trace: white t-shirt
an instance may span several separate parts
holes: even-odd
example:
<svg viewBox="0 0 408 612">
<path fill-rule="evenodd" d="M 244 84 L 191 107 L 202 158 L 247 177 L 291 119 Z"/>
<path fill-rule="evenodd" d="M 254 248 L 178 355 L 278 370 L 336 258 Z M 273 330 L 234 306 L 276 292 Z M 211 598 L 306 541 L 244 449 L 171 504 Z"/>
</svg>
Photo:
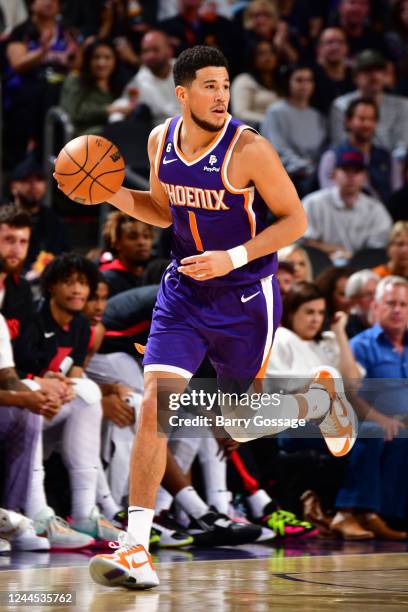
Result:
<svg viewBox="0 0 408 612">
<path fill-rule="evenodd" d="M 14 363 L 12 347 L 8 328 L 7 324 L 3 316 L 0 313 L 0 370 L 6 368 L 14 367 Z"/>
</svg>

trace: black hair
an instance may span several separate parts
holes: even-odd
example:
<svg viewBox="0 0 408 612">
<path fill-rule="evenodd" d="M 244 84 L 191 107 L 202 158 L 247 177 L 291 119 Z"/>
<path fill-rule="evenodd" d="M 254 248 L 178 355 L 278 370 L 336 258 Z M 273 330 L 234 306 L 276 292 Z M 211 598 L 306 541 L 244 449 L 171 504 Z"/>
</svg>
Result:
<svg viewBox="0 0 408 612">
<path fill-rule="evenodd" d="M 341 278 L 349 278 L 354 271 L 350 266 L 341 266 L 337 267 L 330 267 L 322 271 L 317 277 L 315 281 L 316 285 L 322 293 L 326 300 L 328 318 L 331 320 L 334 315 L 336 310 L 334 304 L 334 294 L 337 283 Z"/>
<path fill-rule="evenodd" d="M 314 80 L 316 80 L 315 72 L 312 65 L 306 62 L 302 63 L 293 64 L 286 66 L 281 70 L 282 74 L 282 92 L 285 97 L 289 97 L 290 93 L 290 81 L 293 74 L 298 71 L 307 70 L 311 72 Z"/>
<path fill-rule="evenodd" d="M 368 105 L 375 109 L 376 120 L 380 119 L 379 118 L 379 110 L 377 105 L 374 99 L 366 96 L 367 97 L 360 97 L 355 99 L 351 101 L 347 108 L 345 112 L 345 119 L 350 120 L 353 116 L 356 108 L 360 105 Z"/>
<path fill-rule="evenodd" d="M 49 298 L 50 289 L 57 284 L 65 281 L 73 274 L 77 274 L 85 277 L 89 286 L 90 291 L 90 295 L 94 294 L 97 288 L 98 280 L 98 269 L 96 265 L 85 257 L 74 253 L 67 253 L 55 257 L 45 268 L 41 276 L 41 286 L 44 297 Z"/>
<path fill-rule="evenodd" d="M 261 75 L 258 71 L 256 65 L 257 55 L 260 45 L 264 45 L 267 44 L 270 48 L 272 53 L 276 56 L 277 60 L 276 66 L 273 72 L 273 75 L 275 83 L 274 91 L 278 92 L 280 86 L 278 82 L 280 69 L 279 68 L 279 55 L 277 50 L 274 46 L 272 42 L 267 40 L 259 40 L 249 49 L 249 54 L 246 61 L 246 70 L 258 83 L 264 87 L 268 87 L 264 82 Z"/>
<path fill-rule="evenodd" d="M 281 325 L 293 331 L 293 318 L 298 309 L 304 304 L 308 302 L 320 299 L 325 299 L 323 292 L 313 283 L 302 281 L 294 284 L 290 290 L 283 297 L 283 312 Z M 320 329 L 313 340 L 318 341 L 322 339 L 322 329 Z"/>
<path fill-rule="evenodd" d="M 0 207 L 0 225 L 5 224 L 11 227 L 21 229 L 27 227 L 31 229 L 32 225 L 31 220 L 29 214 L 23 211 L 13 204 L 9 205 L 4 205 Z"/>
<path fill-rule="evenodd" d="M 218 48 L 206 46 L 198 45 L 187 49 L 182 52 L 177 59 L 174 65 L 173 71 L 174 81 L 176 86 L 180 85 L 184 86 L 190 84 L 196 77 L 196 71 L 203 68 L 211 66 L 220 67 L 225 67 L 228 72 L 228 61 L 222 52 Z"/>
<path fill-rule="evenodd" d="M 95 39 L 92 43 L 85 46 L 83 54 L 82 63 L 80 71 L 80 81 L 83 87 L 87 90 L 92 89 L 96 85 L 94 77 L 91 70 L 91 64 L 94 53 L 96 49 L 103 46 L 109 48 L 112 52 L 115 59 L 115 65 L 109 80 L 109 88 L 112 94 L 119 96 L 122 90 L 122 85 L 118 76 L 118 70 L 119 60 L 116 48 L 110 39 Z"/>
<path fill-rule="evenodd" d="M 110 287 L 108 282 L 106 278 L 103 274 L 103 273 L 98 270 L 97 275 L 97 280 L 95 288 L 95 290 L 89 294 L 88 300 L 92 300 L 96 298 L 96 294 L 98 287 L 99 284 L 105 284 L 108 288 L 108 298 L 110 291 Z"/>
</svg>

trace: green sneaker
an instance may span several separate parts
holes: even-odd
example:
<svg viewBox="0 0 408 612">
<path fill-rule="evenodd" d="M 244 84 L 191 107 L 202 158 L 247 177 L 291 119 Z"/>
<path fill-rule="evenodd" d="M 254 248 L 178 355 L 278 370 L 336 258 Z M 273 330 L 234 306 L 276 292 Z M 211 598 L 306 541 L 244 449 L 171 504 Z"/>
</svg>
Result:
<svg viewBox="0 0 408 612">
<path fill-rule="evenodd" d="M 298 537 L 314 537 L 317 533 L 317 528 L 307 521 L 300 520 L 293 513 L 283 510 L 277 510 L 263 517 L 259 522 L 263 525 L 273 530 L 276 534 L 276 538 Z"/>
<path fill-rule="evenodd" d="M 110 548 L 109 542 L 119 542 L 119 535 L 126 533 L 122 530 L 114 526 L 105 516 L 100 513 L 99 509 L 95 506 L 92 510 L 90 515 L 88 518 L 77 520 L 72 520 L 71 526 L 76 530 L 91 536 L 96 539 L 95 546 L 103 548 Z"/>
</svg>

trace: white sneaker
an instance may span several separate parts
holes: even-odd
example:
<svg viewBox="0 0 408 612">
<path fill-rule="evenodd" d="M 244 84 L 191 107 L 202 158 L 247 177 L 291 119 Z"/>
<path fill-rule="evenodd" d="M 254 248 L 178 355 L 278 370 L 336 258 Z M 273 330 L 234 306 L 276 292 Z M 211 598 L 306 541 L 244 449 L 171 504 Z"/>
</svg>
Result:
<svg viewBox="0 0 408 612">
<path fill-rule="evenodd" d="M 0 553 L 7 553 L 11 551 L 11 546 L 8 540 L 1 538 L 0 539 Z"/>
<path fill-rule="evenodd" d="M 49 540 L 45 537 L 38 536 L 35 531 L 33 521 L 20 514 L 10 510 L 0 509 L 0 537 L 9 540 L 12 550 L 22 551 L 50 550 L 50 545 Z"/>
<path fill-rule="evenodd" d="M 54 511 L 51 507 L 47 506 L 35 517 L 34 523 L 37 533 L 46 535 L 49 541 L 52 550 L 65 551 L 74 551 L 83 549 L 92 546 L 95 542 L 94 538 L 74 530 L 70 526 L 67 522 L 60 517 L 56 516 Z"/>
<path fill-rule="evenodd" d="M 160 548 L 179 548 L 187 546 L 191 546 L 194 542 L 193 537 L 181 532 L 167 527 L 159 522 L 153 521 L 153 527 L 159 532 L 160 538 L 158 544 Z"/>
<path fill-rule="evenodd" d="M 352 448 L 357 438 L 358 428 L 358 420 L 353 408 L 347 399 L 342 378 L 336 370 L 326 366 L 324 366 L 316 371 L 313 382 L 311 383 L 310 388 L 322 388 L 326 390 L 330 397 L 331 402 L 329 410 L 327 414 L 319 425 L 321 432 L 330 451 L 334 456 L 339 457 L 346 455 Z"/>
<path fill-rule="evenodd" d="M 133 589 L 149 589 L 159 585 L 159 580 L 151 559 L 150 555 L 143 546 L 135 543 L 132 539 L 131 535 L 127 533 L 122 533 L 119 539 L 119 545 L 116 551 L 111 554 L 105 554 L 97 555 L 90 560 L 89 567 L 90 575 L 94 581 L 102 585 L 112 587 L 121 586 Z"/>
</svg>

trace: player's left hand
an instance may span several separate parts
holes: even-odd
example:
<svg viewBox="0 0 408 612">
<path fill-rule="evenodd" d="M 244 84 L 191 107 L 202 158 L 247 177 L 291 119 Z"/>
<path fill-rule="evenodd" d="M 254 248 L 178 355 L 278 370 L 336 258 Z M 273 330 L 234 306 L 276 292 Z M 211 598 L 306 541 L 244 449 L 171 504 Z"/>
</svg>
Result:
<svg viewBox="0 0 408 612">
<path fill-rule="evenodd" d="M 187 257 L 181 260 L 182 265 L 177 268 L 179 272 L 196 280 L 200 281 L 209 280 L 213 278 L 226 275 L 233 270 L 233 266 L 231 258 L 227 251 L 207 251 L 198 255 Z"/>
</svg>

